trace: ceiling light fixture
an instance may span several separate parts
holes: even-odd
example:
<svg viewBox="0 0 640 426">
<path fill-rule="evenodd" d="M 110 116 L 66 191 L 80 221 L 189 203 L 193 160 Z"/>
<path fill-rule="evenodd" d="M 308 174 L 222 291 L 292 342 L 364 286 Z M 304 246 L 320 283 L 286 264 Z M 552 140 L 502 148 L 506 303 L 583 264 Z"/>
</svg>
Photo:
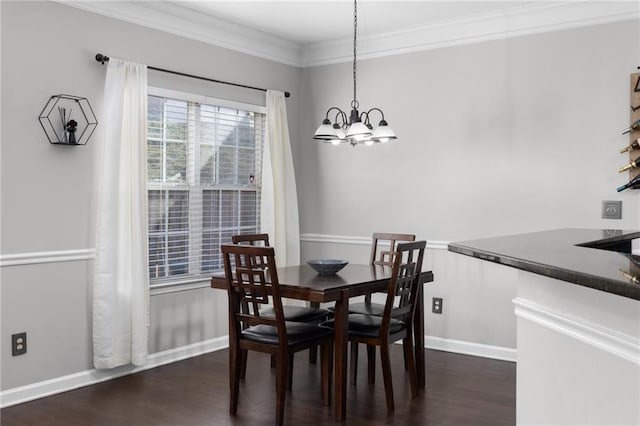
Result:
<svg viewBox="0 0 640 426">
<path fill-rule="evenodd" d="M 351 111 L 348 119 L 346 113 L 338 107 L 333 106 L 327 110 L 325 117 L 312 138 L 337 145 L 348 142 L 353 146 L 360 144 L 371 145 L 374 143 L 384 143 L 397 137 L 386 121 L 382 110 L 375 107 L 361 113 L 358 112 L 359 105 L 356 94 L 357 80 L 357 66 L 356 62 L 357 50 L 357 0 L 354 0 L 353 65 L 353 99 L 351 102 Z M 377 112 L 382 116 L 375 131 L 370 122 L 370 117 L 373 112 Z M 330 113 L 334 118 L 333 124 L 330 118 Z"/>
</svg>

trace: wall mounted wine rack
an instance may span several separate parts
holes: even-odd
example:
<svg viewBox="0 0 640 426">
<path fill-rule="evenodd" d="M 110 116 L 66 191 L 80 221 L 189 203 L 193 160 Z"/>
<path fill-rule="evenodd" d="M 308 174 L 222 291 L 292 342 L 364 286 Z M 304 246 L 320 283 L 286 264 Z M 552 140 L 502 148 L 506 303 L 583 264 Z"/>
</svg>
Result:
<svg viewBox="0 0 640 426">
<path fill-rule="evenodd" d="M 640 119 L 640 72 L 630 74 L 630 107 L 631 111 L 630 116 L 630 127 Z M 629 131 L 629 146 L 640 138 L 640 129 Z M 637 149 L 629 151 L 629 162 L 632 162 L 638 158 L 640 162 L 640 150 Z M 640 168 L 634 167 L 629 170 L 629 181 L 640 174 Z M 639 189 L 637 186 L 632 189 Z"/>
<path fill-rule="evenodd" d="M 623 136 L 628 134 L 629 142 L 627 146 L 619 151 L 622 153 L 628 152 L 628 163 L 617 170 L 620 172 L 629 171 L 629 181 L 625 184 L 617 188 L 617 193 L 630 188 L 633 189 L 640 189 L 640 72 L 630 74 L 630 125 L 622 132 Z"/>
</svg>

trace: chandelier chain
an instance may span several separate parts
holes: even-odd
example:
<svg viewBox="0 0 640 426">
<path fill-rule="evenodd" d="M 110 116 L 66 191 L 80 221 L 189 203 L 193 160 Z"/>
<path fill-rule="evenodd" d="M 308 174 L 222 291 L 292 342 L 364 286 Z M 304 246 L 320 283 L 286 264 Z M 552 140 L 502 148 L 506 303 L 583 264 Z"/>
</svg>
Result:
<svg viewBox="0 0 640 426">
<path fill-rule="evenodd" d="M 357 108 L 357 103 L 358 105 L 356 93 L 357 71 L 356 59 L 357 53 L 357 0 L 354 0 L 354 28 L 353 51 L 353 100 L 352 104 L 354 108 Z"/>
</svg>

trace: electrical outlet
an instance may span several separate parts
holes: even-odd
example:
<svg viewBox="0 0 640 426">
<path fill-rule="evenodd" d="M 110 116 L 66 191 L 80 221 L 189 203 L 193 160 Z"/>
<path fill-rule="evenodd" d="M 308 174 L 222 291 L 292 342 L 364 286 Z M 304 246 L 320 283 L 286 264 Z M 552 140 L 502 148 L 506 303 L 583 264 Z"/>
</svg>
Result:
<svg viewBox="0 0 640 426">
<path fill-rule="evenodd" d="M 602 201 L 602 219 L 622 219 L 622 201 Z"/>
<path fill-rule="evenodd" d="M 441 298 L 436 297 L 432 298 L 432 312 L 436 314 L 442 314 L 443 308 L 443 299 Z"/>
<path fill-rule="evenodd" d="M 25 331 L 21 333 L 14 334 L 11 336 L 12 342 L 12 356 L 15 356 L 25 354 L 27 351 L 27 335 Z"/>
</svg>

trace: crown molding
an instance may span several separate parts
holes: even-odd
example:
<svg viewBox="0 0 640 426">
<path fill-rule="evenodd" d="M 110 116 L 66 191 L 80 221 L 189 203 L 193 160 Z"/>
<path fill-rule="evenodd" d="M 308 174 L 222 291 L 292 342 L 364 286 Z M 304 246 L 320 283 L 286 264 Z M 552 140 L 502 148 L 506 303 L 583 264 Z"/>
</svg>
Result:
<svg viewBox="0 0 640 426">
<path fill-rule="evenodd" d="M 294 66 L 300 66 L 300 46 L 293 42 L 259 31 L 210 16 L 205 16 L 197 11 L 168 2 L 148 1 L 103 1 L 69 0 L 51 0 L 55 2 L 108 17 L 191 39 L 257 57 Z"/>
<path fill-rule="evenodd" d="M 375 58 L 480 42 L 601 24 L 634 19 L 640 19 L 640 2 L 634 1 L 611 2 L 569 1 L 558 2 L 554 1 L 527 7 L 517 7 L 493 14 L 438 22 L 418 27 L 366 37 L 358 37 L 358 59 Z M 305 45 L 302 50 L 301 66 L 306 67 L 352 61 L 353 40 L 335 40 L 330 42 Z"/>
<path fill-rule="evenodd" d="M 368 59 L 500 39 L 635 19 L 640 19 L 640 1 L 549 1 L 530 6 L 519 6 L 496 13 L 436 22 L 422 26 L 358 38 L 358 59 Z M 54 0 L 52 1 L 98 14 L 269 60 L 300 67 L 308 67 L 352 61 L 353 39 L 343 39 L 302 45 L 249 28 L 203 14 L 195 10 L 170 2 L 161 2 Z"/>
</svg>

